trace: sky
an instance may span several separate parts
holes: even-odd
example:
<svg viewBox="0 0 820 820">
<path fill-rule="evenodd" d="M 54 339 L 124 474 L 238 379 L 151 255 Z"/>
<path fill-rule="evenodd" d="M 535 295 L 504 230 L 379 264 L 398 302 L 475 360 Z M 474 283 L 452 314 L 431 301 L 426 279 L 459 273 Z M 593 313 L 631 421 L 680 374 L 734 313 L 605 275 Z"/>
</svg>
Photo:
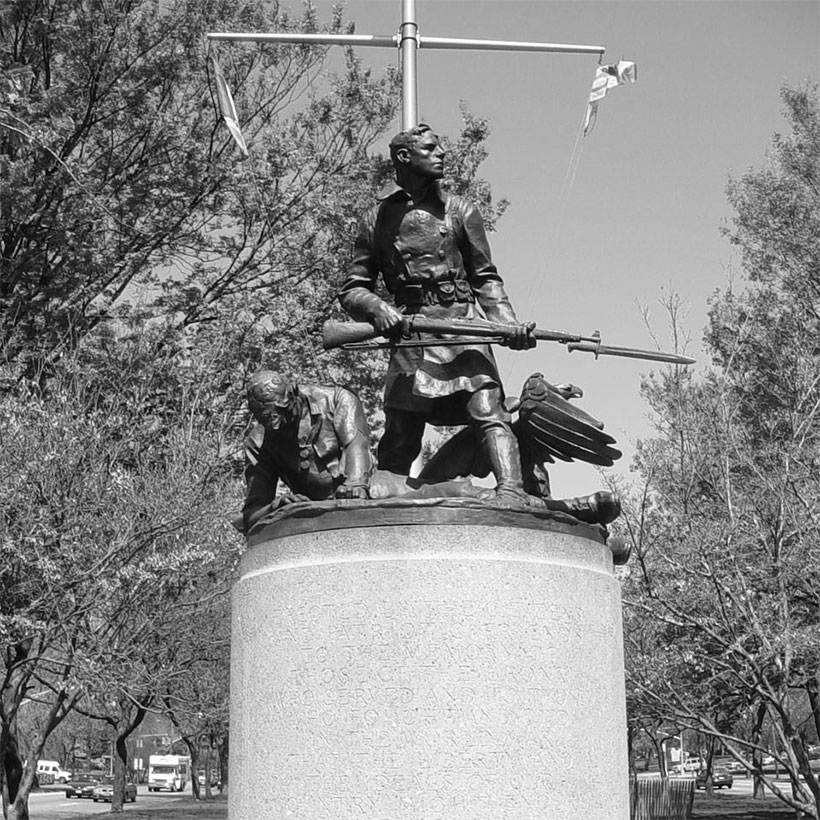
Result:
<svg viewBox="0 0 820 820">
<path fill-rule="evenodd" d="M 418 55 L 419 117 L 441 134 L 457 135 L 461 122 L 459 103 L 490 122 L 489 156 L 481 173 L 492 185 L 495 196 L 510 199 L 511 205 L 490 239 L 494 256 L 520 320 L 535 320 L 539 327 L 588 334 L 598 328 L 605 344 L 671 349 L 665 300 L 678 296 L 686 309 L 682 328 L 692 336 L 687 352 L 702 370 L 708 363 L 700 344 L 710 296 L 740 274 L 737 255 L 720 231 L 733 217 L 724 192 L 728 177 L 762 164 L 774 133 L 787 131 L 779 95 L 783 83 L 797 84 L 809 77 L 820 81 L 820 2 L 816 0 L 493 0 L 415 0 L 420 36 L 517 40 L 606 46 L 605 64 L 623 59 L 637 62 L 638 82 L 612 89 L 600 105 L 594 131 L 581 140 L 581 126 L 598 59 L 595 55 L 514 53 L 421 49 Z M 649 411 L 640 394 L 641 378 L 660 365 L 566 351 L 560 344 L 541 343 L 533 352 L 498 351 L 498 359 L 507 394 L 516 395 L 529 374 L 540 371 L 551 383 L 572 382 L 585 391 L 578 405 L 604 421 L 625 454 L 612 470 L 627 478 L 636 440 L 652 435 Z M 401 22 L 401 0 L 350 0 L 343 8 L 359 34 L 393 35 Z M 550 470 L 555 497 L 590 493 L 603 483 L 590 465 L 561 463 Z M 362 48 L 359 55 L 377 72 L 398 60 L 393 50 Z M 316 1 L 322 19 L 328 19 L 331 2 Z"/>
</svg>

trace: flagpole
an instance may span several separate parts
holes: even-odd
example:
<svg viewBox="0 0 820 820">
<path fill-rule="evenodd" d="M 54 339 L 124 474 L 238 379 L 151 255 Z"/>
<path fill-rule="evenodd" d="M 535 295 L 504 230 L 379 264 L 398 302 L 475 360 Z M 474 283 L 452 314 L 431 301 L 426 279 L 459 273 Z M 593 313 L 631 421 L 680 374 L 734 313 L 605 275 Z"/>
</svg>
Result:
<svg viewBox="0 0 820 820">
<path fill-rule="evenodd" d="M 418 30 L 415 12 L 415 0 L 402 0 L 402 22 L 399 30 L 402 73 L 402 107 L 401 130 L 406 130 L 418 124 L 418 89 L 417 66 Z"/>
</svg>

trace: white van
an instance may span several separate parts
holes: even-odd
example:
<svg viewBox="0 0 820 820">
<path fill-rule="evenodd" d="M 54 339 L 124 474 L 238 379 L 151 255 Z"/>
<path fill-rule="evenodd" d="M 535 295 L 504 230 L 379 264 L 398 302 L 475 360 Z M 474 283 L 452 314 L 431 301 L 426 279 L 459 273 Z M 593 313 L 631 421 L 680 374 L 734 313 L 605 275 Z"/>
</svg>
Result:
<svg viewBox="0 0 820 820">
<path fill-rule="evenodd" d="M 63 769 L 57 761 L 45 760 L 39 760 L 37 764 L 37 777 L 45 782 L 66 783 L 71 777 L 71 773 Z M 49 776 L 54 779 L 49 780 Z"/>
<path fill-rule="evenodd" d="M 149 759 L 148 782 L 149 793 L 163 789 L 180 792 L 186 788 L 191 775 L 191 762 L 189 756 L 173 755 L 150 755 Z"/>
</svg>

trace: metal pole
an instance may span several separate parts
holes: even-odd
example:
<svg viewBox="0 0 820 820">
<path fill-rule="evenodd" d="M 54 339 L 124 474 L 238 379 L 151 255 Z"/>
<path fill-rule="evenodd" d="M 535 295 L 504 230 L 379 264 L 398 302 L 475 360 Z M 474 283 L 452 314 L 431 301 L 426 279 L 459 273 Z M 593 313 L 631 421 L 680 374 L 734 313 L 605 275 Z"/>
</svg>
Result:
<svg viewBox="0 0 820 820">
<path fill-rule="evenodd" d="M 427 49 L 516 51 L 551 53 L 605 54 L 605 46 L 590 45 L 506 41 L 418 36 L 414 33 L 409 35 L 406 43 L 413 53 L 415 59 L 416 46 Z M 213 41 L 253 42 L 272 43 L 345 45 L 395 48 L 403 36 L 371 35 L 314 34 L 286 33 L 246 33 L 216 32 L 206 34 L 206 39 Z M 417 30 L 417 25 L 413 24 L 413 30 Z M 406 45 L 402 41 L 402 49 Z"/>
<path fill-rule="evenodd" d="M 238 33 L 223 32 L 206 34 L 206 39 L 216 41 L 284 43 L 297 44 L 303 43 L 314 44 L 390 47 L 395 48 L 398 41 L 397 36 L 355 35 L 280 33 Z"/>
<path fill-rule="evenodd" d="M 482 50 L 511 51 L 593 54 L 605 54 L 605 46 L 517 41 L 506 41 L 454 38 L 448 38 L 419 36 L 419 47 L 426 48 L 457 49 L 467 50 L 472 49 Z"/>
<path fill-rule="evenodd" d="M 403 16 L 400 31 L 401 68 L 402 72 L 402 109 L 401 130 L 406 130 L 418 124 L 418 94 L 417 71 L 418 28 L 415 15 L 415 0 L 403 0 L 402 7 Z"/>
</svg>

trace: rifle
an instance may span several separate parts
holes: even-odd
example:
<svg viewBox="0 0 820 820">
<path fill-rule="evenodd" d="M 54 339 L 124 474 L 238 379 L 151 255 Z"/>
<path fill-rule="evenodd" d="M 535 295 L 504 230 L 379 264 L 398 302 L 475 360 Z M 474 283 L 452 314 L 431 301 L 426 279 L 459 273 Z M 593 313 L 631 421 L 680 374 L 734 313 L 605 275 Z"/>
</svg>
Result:
<svg viewBox="0 0 820 820">
<path fill-rule="evenodd" d="M 339 348 L 347 350 L 477 344 L 501 344 L 516 331 L 517 326 L 483 320 L 445 319 L 436 319 L 416 314 L 406 316 L 396 336 L 384 337 L 368 322 L 348 322 L 326 321 L 323 327 L 322 339 L 324 350 Z M 602 345 L 600 334 L 597 330 L 590 336 L 536 328 L 532 334 L 538 341 L 552 341 L 565 345 L 568 351 L 592 352 L 596 358 L 600 355 L 624 357 L 684 365 L 692 365 L 695 359 L 666 352 Z M 436 334 L 432 339 L 412 338 L 413 334 Z M 439 334 L 456 338 L 438 338 Z M 384 340 L 375 342 L 381 336 Z"/>
</svg>

